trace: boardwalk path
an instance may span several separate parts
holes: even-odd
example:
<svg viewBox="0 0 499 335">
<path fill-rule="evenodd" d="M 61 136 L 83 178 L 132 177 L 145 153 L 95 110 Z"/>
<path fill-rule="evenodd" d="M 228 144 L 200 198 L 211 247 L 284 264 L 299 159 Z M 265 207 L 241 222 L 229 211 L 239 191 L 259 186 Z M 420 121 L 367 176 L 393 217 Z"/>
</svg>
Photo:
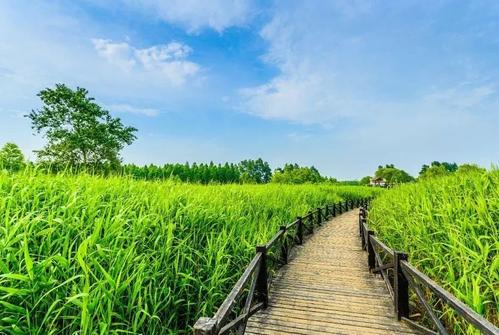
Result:
<svg viewBox="0 0 499 335">
<path fill-rule="evenodd" d="M 297 247 L 296 255 L 287 265 L 282 268 L 271 289 L 269 307 L 250 318 L 247 325 L 246 334 L 418 334 L 414 330 L 394 317 L 392 301 L 382 279 L 369 273 L 367 265 L 367 253 L 362 251 L 358 230 L 358 210 L 353 210 L 333 219 L 317 231 L 303 246 Z"/>
</svg>

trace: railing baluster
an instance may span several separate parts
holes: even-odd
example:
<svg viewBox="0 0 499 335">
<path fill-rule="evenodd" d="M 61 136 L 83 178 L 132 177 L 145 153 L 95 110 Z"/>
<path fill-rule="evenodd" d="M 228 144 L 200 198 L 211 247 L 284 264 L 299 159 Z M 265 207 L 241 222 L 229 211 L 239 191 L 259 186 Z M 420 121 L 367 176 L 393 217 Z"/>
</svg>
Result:
<svg viewBox="0 0 499 335">
<path fill-rule="evenodd" d="M 281 249 L 281 260 L 282 264 L 287 264 L 288 260 L 288 252 L 287 233 L 286 235 L 287 228 L 284 224 L 283 226 L 280 226 L 280 230 L 283 231 Z"/>
<path fill-rule="evenodd" d="M 363 208 L 361 207 L 359 210 L 359 236 L 362 236 L 362 222 L 364 214 L 363 212 Z"/>
<path fill-rule="evenodd" d="M 267 249 L 265 245 L 261 245 L 256 247 L 256 252 L 260 252 L 262 255 L 260 262 L 260 267 L 257 279 L 256 288 L 258 295 L 259 299 L 262 301 L 264 310 L 268 305 L 268 282 L 267 259 Z"/>
<path fill-rule="evenodd" d="M 375 252 L 374 248 L 370 239 L 370 236 L 373 235 L 374 237 L 374 231 L 370 230 L 368 230 L 367 233 L 367 237 L 366 241 L 368 254 L 368 266 L 370 271 L 375 268 Z"/>
<path fill-rule="evenodd" d="M 400 265 L 400 261 L 409 259 L 406 253 L 395 251 L 394 254 L 394 306 L 396 315 L 399 321 L 403 317 L 409 317 L 409 292 L 408 281 L 403 273 Z"/>
<path fill-rule="evenodd" d="M 298 245 L 302 245 L 303 243 L 303 221 L 302 217 L 297 217 L 298 222 L 297 223 L 297 241 Z"/>
<path fill-rule="evenodd" d="M 314 227 L 313 216 L 313 212 L 310 211 L 308 217 L 308 221 L 310 222 L 308 222 L 310 227 L 309 228 L 309 233 L 312 234 L 314 233 Z"/>
</svg>

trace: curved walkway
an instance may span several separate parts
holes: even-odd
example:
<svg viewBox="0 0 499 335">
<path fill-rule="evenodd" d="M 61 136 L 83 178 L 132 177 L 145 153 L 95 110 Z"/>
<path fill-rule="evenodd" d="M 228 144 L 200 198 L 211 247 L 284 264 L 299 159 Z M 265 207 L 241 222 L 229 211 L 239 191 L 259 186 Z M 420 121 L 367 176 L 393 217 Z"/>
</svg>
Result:
<svg viewBox="0 0 499 335">
<path fill-rule="evenodd" d="M 280 271 L 271 288 L 269 307 L 250 318 L 247 325 L 246 334 L 370 334 L 420 334 L 404 323 L 397 321 L 394 315 L 392 302 L 383 280 L 369 273 L 367 263 L 367 254 L 362 250 L 358 230 L 358 210 L 353 210 L 333 219 L 322 227 L 302 246 L 297 247 L 295 256 Z"/>
</svg>

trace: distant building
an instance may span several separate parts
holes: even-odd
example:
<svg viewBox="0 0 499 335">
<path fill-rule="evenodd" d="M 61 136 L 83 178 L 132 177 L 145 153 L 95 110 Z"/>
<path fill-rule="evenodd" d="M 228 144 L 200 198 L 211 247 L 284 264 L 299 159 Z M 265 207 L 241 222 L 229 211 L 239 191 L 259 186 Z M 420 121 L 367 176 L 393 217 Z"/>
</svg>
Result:
<svg viewBox="0 0 499 335">
<path fill-rule="evenodd" d="M 370 184 L 371 186 L 384 187 L 388 186 L 387 185 L 386 179 L 378 177 L 373 177 L 372 179 L 371 177 Z"/>
</svg>

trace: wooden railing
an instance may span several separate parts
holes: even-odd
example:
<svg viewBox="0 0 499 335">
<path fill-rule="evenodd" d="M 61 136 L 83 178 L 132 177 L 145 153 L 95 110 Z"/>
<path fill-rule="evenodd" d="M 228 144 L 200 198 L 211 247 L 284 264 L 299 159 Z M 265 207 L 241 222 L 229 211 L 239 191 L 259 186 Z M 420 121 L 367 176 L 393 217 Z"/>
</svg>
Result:
<svg viewBox="0 0 499 335">
<path fill-rule="evenodd" d="M 431 295 L 437 297 L 441 303 L 447 305 L 458 315 L 465 319 L 478 330 L 484 334 L 491 335 L 499 335 L 499 329 L 490 322 L 474 311 L 409 263 L 407 254 L 403 252 L 392 250 L 379 240 L 375 235 L 374 231 L 370 230 L 367 221 L 368 210 L 366 206 L 362 206 L 359 213 L 359 231 L 363 249 L 368 251 L 368 268 L 373 273 L 379 273 L 384 280 L 394 302 L 394 311 L 397 318 L 405 321 L 415 328 L 426 334 L 448 334 L 447 328 L 435 313 L 434 306 L 428 301 L 427 296 Z M 429 322 L 436 330 L 432 330 L 409 318 L 410 314 L 409 297 L 410 290 L 413 291 L 424 311 L 428 314 Z"/>
<path fill-rule="evenodd" d="M 368 199 L 349 200 L 319 208 L 302 217 L 298 217 L 293 223 L 281 226 L 279 231 L 264 245 L 257 246 L 255 255 L 227 297 L 213 317 L 200 317 L 194 326 L 194 335 L 244 334 L 248 319 L 259 310 L 264 309 L 268 306 L 269 287 L 276 270 L 288 262 L 289 254 L 293 246 L 302 244 L 307 235 L 313 234 L 315 227 L 330 219 L 348 210 L 358 207 L 367 205 Z"/>
</svg>

